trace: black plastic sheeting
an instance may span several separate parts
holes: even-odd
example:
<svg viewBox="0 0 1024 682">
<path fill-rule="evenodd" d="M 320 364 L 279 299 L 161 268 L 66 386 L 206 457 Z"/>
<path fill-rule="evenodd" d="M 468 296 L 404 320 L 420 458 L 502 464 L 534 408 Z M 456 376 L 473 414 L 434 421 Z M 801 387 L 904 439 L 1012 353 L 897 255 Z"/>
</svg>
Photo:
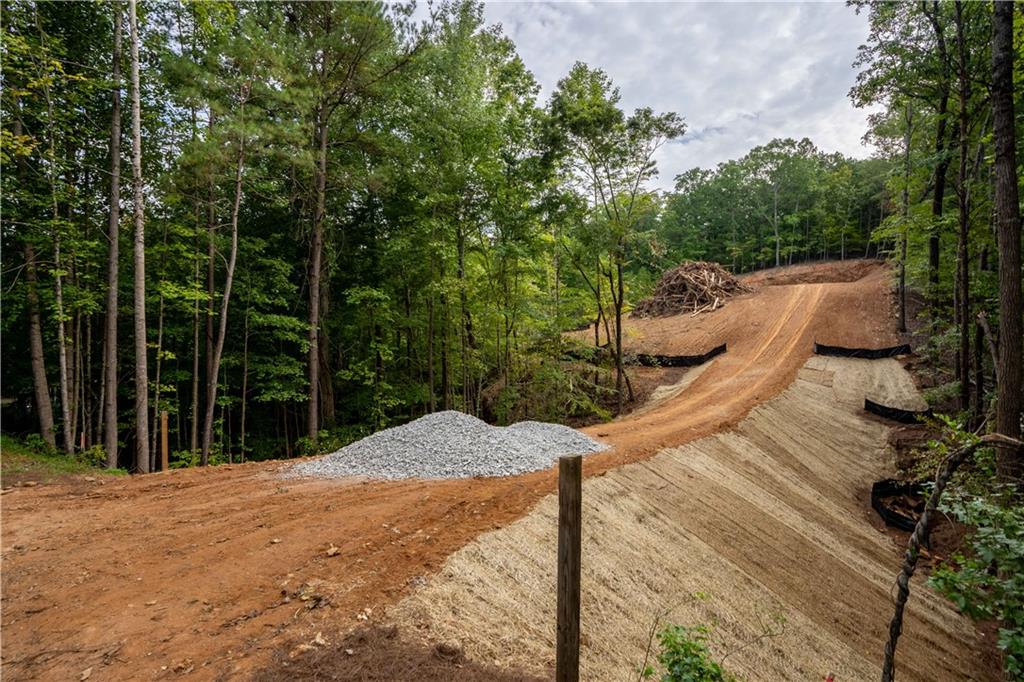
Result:
<svg viewBox="0 0 1024 682">
<path fill-rule="evenodd" d="M 892 420 L 903 423 L 910 424 L 918 423 L 927 418 L 933 417 L 933 411 L 930 409 L 923 411 L 914 411 L 883 405 L 865 397 L 864 408 L 868 412 Z"/>
<path fill-rule="evenodd" d="M 837 346 L 832 346 L 821 344 L 814 342 L 814 353 L 818 355 L 859 358 L 864 359 L 878 359 L 894 357 L 901 355 L 906 355 L 912 353 L 911 347 L 907 344 L 884 348 L 873 349 L 865 348 L 848 348 Z"/>
<path fill-rule="evenodd" d="M 913 506 L 918 507 L 923 511 L 924 503 L 924 490 L 920 484 L 903 482 L 889 479 L 875 482 L 871 490 L 871 506 L 882 518 L 887 525 L 911 532 L 915 529 L 920 514 L 918 512 L 906 513 L 891 506 L 887 506 L 884 502 L 893 498 L 905 497 L 911 500 L 920 500 Z"/>
<path fill-rule="evenodd" d="M 722 344 L 705 353 L 698 355 L 678 355 L 626 354 L 623 358 L 625 364 L 636 364 L 649 367 L 691 367 L 698 366 L 727 351 L 727 344 Z M 574 359 L 592 362 L 597 362 L 610 351 L 607 347 L 603 346 L 588 353 L 570 350 L 566 351 L 566 355 Z"/>
<path fill-rule="evenodd" d="M 689 367 L 698 366 L 717 356 L 725 353 L 727 349 L 727 344 L 722 344 L 714 348 L 703 354 L 690 356 L 684 355 L 673 356 L 669 355 L 658 355 L 638 354 L 635 356 L 637 364 L 643 366 L 666 367 Z"/>
</svg>

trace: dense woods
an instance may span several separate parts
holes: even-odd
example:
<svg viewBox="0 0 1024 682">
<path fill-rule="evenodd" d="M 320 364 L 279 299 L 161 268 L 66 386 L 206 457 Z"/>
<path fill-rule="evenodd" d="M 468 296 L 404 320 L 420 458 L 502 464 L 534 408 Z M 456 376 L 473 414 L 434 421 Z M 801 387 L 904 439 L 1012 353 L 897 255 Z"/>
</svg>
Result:
<svg viewBox="0 0 1024 682">
<path fill-rule="evenodd" d="M 173 467 L 328 450 L 373 430 L 439 409 L 455 408 L 496 421 L 599 415 L 622 410 L 632 395 L 621 352 L 621 318 L 651 289 L 659 272 L 685 259 L 715 260 L 737 272 L 810 260 L 869 256 L 892 259 L 906 287 L 924 292 L 934 352 L 953 361 L 941 381 L 978 423 L 998 390 L 998 428 L 1013 437 L 1020 429 L 1020 227 L 1016 149 L 1020 36 L 1012 6 L 971 3 L 860 4 L 873 28 L 859 56 L 855 103 L 876 106 L 869 137 L 879 151 L 872 159 L 853 159 L 818 149 L 811 140 L 776 139 L 714 169 L 695 168 L 676 177 L 673 192 L 655 191 L 658 150 L 685 139 L 685 112 L 624 111 L 617 88 L 600 68 L 577 62 L 547 99 L 499 26 L 486 26 L 478 3 L 445 3 L 420 22 L 408 6 L 355 3 L 104 3 L 5 3 L 2 110 L 5 430 L 37 434 L 51 446 L 145 473 L 155 468 L 160 412 L 169 411 Z M 595 375 L 560 363 L 564 330 L 592 325 L 596 344 L 610 344 L 614 360 Z"/>
<path fill-rule="evenodd" d="M 1020 79 L 1021 20 L 1012 3 L 933 2 L 915 4 L 855 3 L 859 11 L 867 12 L 872 30 L 857 59 L 858 80 L 850 95 L 857 104 L 883 106 L 873 118 L 869 135 L 894 163 L 887 184 L 890 194 L 900 196 L 900 207 L 883 224 L 878 236 L 897 245 L 894 256 L 900 271 L 901 325 L 906 326 L 906 282 L 925 294 L 923 315 L 936 382 L 975 428 L 993 415 L 999 431 L 1014 438 L 1020 436 L 1021 356 L 1021 239 L 1018 188 L 1020 174 L 1015 150 L 1022 141 L 1014 112 L 1023 110 L 1014 81 Z M 998 465 L 1006 478 L 1017 477 L 1024 459 L 1005 449 Z M 995 415 L 989 413 L 996 393 Z"/>
</svg>

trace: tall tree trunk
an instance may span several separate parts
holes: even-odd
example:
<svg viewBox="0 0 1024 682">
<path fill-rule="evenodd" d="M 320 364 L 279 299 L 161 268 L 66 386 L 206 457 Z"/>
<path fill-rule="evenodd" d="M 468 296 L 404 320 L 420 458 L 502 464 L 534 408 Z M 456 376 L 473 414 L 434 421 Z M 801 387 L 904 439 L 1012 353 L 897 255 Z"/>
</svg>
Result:
<svg viewBox="0 0 1024 682">
<path fill-rule="evenodd" d="M 82 317 L 81 310 L 76 310 L 73 327 L 72 356 L 72 380 L 71 384 L 72 394 L 72 433 L 79 449 L 84 449 L 86 423 L 84 413 L 84 385 L 82 325 Z M 76 289 L 79 285 L 76 275 L 75 282 Z"/>
<path fill-rule="evenodd" d="M 94 383 L 92 374 L 95 363 L 92 356 L 94 347 L 93 342 L 92 324 L 93 314 L 85 316 L 85 340 L 84 347 L 85 351 L 84 364 L 85 372 L 83 384 L 83 422 L 82 429 L 87 438 L 86 448 L 99 443 L 94 415 L 99 411 L 95 409 L 94 400 Z"/>
<path fill-rule="evenodd" d="M 97 418 L 95 442 L 100 444 L 104 443 L 104 439 L 106 424 L 104 418 L 104 413 L 106 402 L 106 380 L 105 382 L 106 369 L 105 358 L 101 368 L 101 377 L 99 395 L 99 406 Z M 105 344 L 103 348 L 105 354 Z"/>
<path fill-rule="evenodd" d="M 217 379 L 212 369 L 215 312 L 214 305 L 215 284 L 216 220 L 215 175 L 212 161 L 207 168 L 208 175 L 207 220 L 207 270 L 206 275 L 207 297 L 205 333 L 205 347 L 206 379 L 208 383 Z M 208 139 L 213 139 L 213 134 L 215 123 L 215 113 L 211 105 L 208 116 Z"/>
<path fill-rule="evenodd" d="M 39 422 L 41 437 L 52 447 L 56 447 L 52 406 L 45 366 L 45 358 L 43 350 L 39 299 L 38 294 L 38 269 L 34 247 L 27 239 L 22 246 L 26 265 L 26 293 L 29 330 L 30 361 L 32 372 L 35 407 Z M 25 156 L 18 155 L 16 167 L 19 181 L 26 182 L 28 171 Z M 19 113 L 14 119 L 12 132 L 15 138 L 20 138 L 23 134 L 23 125 L 20 115 L 20 103 L 16 101 L 16 109 Z"/>
<path fill-rule="evenodd" d="M 985 412 L 984 401 L 985 377 L 983 353 L 985 340 L 983 327 L 976 317 L 972 322 L 974 329 L 973 361 L 974 371 L 974 387 L 972 413 L 975 417 L 974 425 L 978 425 L 983 417 Z M 988 246 L 983 246 L 979 255 L 979 271 L 984 273 L 988 268 Z"/>
<path fill-rule="evenodd" d="M 165 303 L 162 292 L 159 297 L 158 308 L 158 318 L 157 341 L 155 352 L 155 376 L 153 389 L 152 430 L 150 448 L 150 456 L 151 470 L 156 470 L 158 439 L 160 427 L 160 399 L 162 372 L 163 338 Z"/>
<path fill-rule="evenodd" d="M 936 39 L 937 50 L 941 69 L 940 89 L 937 110 L 935 148 L 936 165 L 933 173 L 932 225 L 929 241 L 929 266 L 928 273 L 931 314 L 933 323 L 937 320 L 939 303 L 940 229 L 944 208 L 944 201 L 947 171 L 951 161 L 946 152 L 947 118 L 950 93 L 950 78 L 949 57 L 945 39 L 945 28 L 942 21 L 940 0 L 932 0 L 930 11 L 928 5 L 924 4 L 925 13 L 931 22 Z"/>
<path fill-rule="evenodd" d="M 970 184 L 968 176 L 969 115 L 970 85 L 967 64 L 967 50 L 962 0 L 956 0 L 955 5 L 958 58 L 959 128 L 958 209 L 959 227 L 957 257 L 957 295 L 959 310 L 959 344 L 958 348 L 960 389 L 959 394 L 960 410 L 970 409 L 970 383 L 971 379 L 970 334 L 972 321 L 969 280 L 969 206 Z"/>
<path fill-rule="evenodd" d="M 781 244 L 778 226 L 778 186 L 773 187 L 773 229 L 775 244 L 775 267 L 779 267 L 781 263 L 780 258 L 780 248 Z"/>
<path fill-rule="evenodd" d="M 131 59 L 130 79 L 131 83 L 132 153 L 134 247 L 133 251 L 134 271 L 133 293 L 134 315 L 135 380 L 136 456 L 136 469 L 141 473 L 149 473 L 148 389 L 145 269 L 144 193 L 142 170 L 141 139 L 141 101 L 139 75 L 139 39 L 136 8 L 136 0 L 129 0 L 130 47 Z"/>
<path fill-rule="evenodd" d="M 157 340 L 155 352 L 155 360 L 156 364 L 153 390 L 152 429 L 150 447 L 151 470 L 157 470 L 158 439 L 162 425 L 160 418 L 161 387 L 164 346 L 165 298 L 161 287 L 158 302 L 158 313 Z M 158 265 L 157 279 L 162 282 L 163 275 L 165 270 L 165 257 L 167 242 L 167 227 L 165 223 L 162 237 L 163 249 Z"/>
<path fill-rule="evenodd" d="M 465 274 L 465 234 L 460 227 L 457 233 L 457 242 L 459 294 L 462 322 L 462 346 L 461 353 L 464 409 L 471 414 L 476 414 L 475 401 L 473 394 L 473 383 L 469 375 L 469 352 L 476 349 L 476 340 L 473 327 L 472 314 L 469 307 Z"/>
<path fill-rule="evenodd" d="M 241 391 L 241 409 L 239 433 L 240 433 L 240 445 L 239 462 L 245 462 L 245 456 L 246 419 L 247 405 L 248 377 L 248 352 L 249 330 L 249 316 L 250 310 L 247 304 L 244 317 L 243 342 L 242 384 Z"/>
<path fill-rule="evenodd" d="M 409 287 L 408 282 L 404 287 L 403 295 L 405 316 L 405 369 L 408 377 L 411 381 L 413 377 L 412 369 L 413 347 L 413 321 L 411 313 L 412 306 L 410 285 Z"/>
<path fill-rule="evenodd" d="M 198 438 L 200 414 L 199 396 L 200 368 L 200 302 L 197 294 L 193 303 L 193 343 L 190 422 L 190 433 L 189 450 L 193 455 L 198 452 L 199 442 Z M 200 285 L 200 244 L 201 202 L 199 198 L 199 188 L 197 183 L 195 187 L 194 202 L 195 237 L 194 252 L 194 285 L 198 293 Z M 197 114 L 195 106 L 190 109 L 191 119 L 191 136 L 193 143 L 197 135 Z M 193 32 L 193 50 L 195 48 Z"/>
<path fill-rule="evenodd" d="M 434 304 L 433 293 L 431 293 L 428 303 L 427 357 L 428 373 L 429 413 L 436 412 L 435 373 L 434 342 L 435 324 L 435 308 Z"/>
<path fill-rule="evenodd" d="M 221 361 L 227 330 L 228 310 L 238 252 L 238 223 L 242 189 L 242 183 L 245 155 L 245 142 L 244 133 L 240 133 L 234 185 L 234 200 L 232 206 L 230 219 L 231 243 L 219 316 L 219 325 L 213 350 L 211 379 L 207 383 L 206 409 L 203 432 L 201 461 L 203 466 L 208 465 L 212 439 L 212 432 Z M 249 83 L 242 85 L 242 103 L 240 109 L 240 116 L 244 123 L 244 102 L 248 95 Z"/>
<path fill-rule="evenodd" d="M 70 455 L 74 450 L 74 444 L 72 430 L 67 351 L 66 327 L 64 317 L 63 291 L 61 270 L 63 266 L 61 254 L 61 240 L 59 234 L 54 234 L 55 276 L 55 298 L 58 338 L 59 389 L 61 405 L 63 448 Z"/>
<path fill-rule="evenodd" d="M 618 405 L 617 413 L 621 415 L 623 407 L 623 386 L 624 376 L 622 338 L 622 314 L 624 293 L 623 284 L 623 270 L 621 262 L 616 262 L 618 295 L 614 296 L 616 337 L 615 346 L 616 358 Z"/>
<path fill-rule="evenodd" d="M 199 297 L 196 296 L 193 306 L 193 348 L 192 367 L 191 400 L 190 447 L 190 452 L 194 454 L 198 451 L 199 411 L 199 380 L 200 358 L 200 338 Z M 198 234 L 197 230 L 197 242 L 195 250 L 194 278 L 195 284 L 198 290 L 200 280 L 199 261 Z"/>
<path fill-rule="evenodd" d="M 317 160 L 315 174 L 315 192 L 316 196 L 311 237 L 309 274 L 309 345 L 307 361 L 308 367 L 308 390 L 306 434 L 312 445 L 316 444 L 319 428 L 319 356 L 320 294 L 326 194 L 328 123 L 325 104 L 321 101 L 317 110 Z"/>
<path fill-rule="evenodd" d="M 34 396 L 36 410 L 39 420 L 41 436 L 52 447 L 56 447 L 52 406 L 46 374 L 42 339 L 38 290 L 38 277 L 36 259 L 34 248 L 31 244 L 26 242 L 24 247 L 26 265 L 27 301 L 28 306 L 30 355 L 33 378 Z M 21 134 L 15 131 L 15 135 Z"/>
<path fill-rule="evenodd" d="M 329 333 L 327 327 L 322 324 L 319 333 L 319 348 L 318 359 L 320 364 L 319 371 L 319 401 L 322 419 L 321 425 L 325 428 L 333 428 L 336 420 L 336 408 L 333 381 L 333 372 L 331 360 Z M 319 314 L 321 321 L 329 317 L 329 287 L 320 286 L 320 309 Z"/>
<path fill-rule="evenodd" d="M 74 450 L 69 389 L 69 377 L 67 355 L 67 341 L 63 295 L 63 266 L 61 250 L 60 216 L 57 192 L 56 157 L 55 139 L 56 127 L 53 122 L 53 104 L 48 84 L 44 89 L 46 99 L 49 145 L 49 180 L 51 195 L 53 225 L 55 302 L 56 312 L 59 374 L 59 390 L 61 405 L 63 448 L 70 455 Z"/>
<path fill-rule="evenodd" d="M 442 312 L 441 331 L 441 379 L 442 401 L 443 409 L 448 410 L 452 409 L 452 394 L 450 382 L 449 349 L 449 335 L 450 331 L 449 308 L 448 299 L 446 294 L 442 292 L 441 299 Z"/>
<path fill-rule="evenodd" d="M 901 198 L 901 210 L 902 224 L 900 230 L 900 251 L 898 292 L 899 298 L 899 311 L 898 328 L 900 332 L 907 332 L 906 295 L 906 267 L 909 212 L 909 188 L 911 165 L 911 145 L 912 121 L 913 113 L 911 104 L 908 100 L 906 107 L 904 141 L 904 181 Z"/>
<path fill-rule="evenodd" d="M 1015 53 L 1013 43 L 1013 2 L 994 2 L 992 49 L 992 98 L 995 146 L 994 176 L 994 199 L 997 227 L 999 259 L 999 296 L 1000 316 L 999 351 L 997 373 L 997 402 L 996 431 L 1010 437 L 1019 439 L 1024 377 L 1022 370 L 1022 294 L 1021 271 L 1021 220 L 1018 195 L 1018 183 L 1015 153 L 1014 87 L 1013 74 Z M 1020 449 L 1000 448 L 997 464 L 998 473 L 1004 481 L 1020 481 L 1024 476 L 1024 453 Z"/>
</svg>

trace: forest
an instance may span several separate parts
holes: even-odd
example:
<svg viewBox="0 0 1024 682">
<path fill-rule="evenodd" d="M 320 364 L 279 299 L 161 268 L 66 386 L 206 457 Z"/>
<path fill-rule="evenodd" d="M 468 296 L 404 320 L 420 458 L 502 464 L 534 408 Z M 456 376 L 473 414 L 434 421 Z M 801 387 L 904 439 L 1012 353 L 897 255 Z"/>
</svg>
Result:
<svg viewBox="0 0 1024 682">
<path fill-rule="evenodd" d="M 438 4 L 421 20 L 410 5 L 362 3 L 59 3 L 23 1 L 4 3 L 2 131 L 4 429 L 44 446 L 138 472 L 156 470 L 162 411 L 168 412 L 172 468 L 330 451 L 376 430 L 440 409 L 458 409 L 494 422 L 606 418 L 627 408 L 631 391 L 622 359 L 622 317 L 649 292 L 662 271 L 687 259 L 717 261 L 736 273 L 817 259 L 884 258 L 895 265 L 902 328 L 925 326 L 938 389 L 975 423 L 983 421 L 997 390 L 1004 409 L 1000 432 L 1019 435 L 1020 317 L 1019 218 L 1004 219 L 1000 201 L 1017 207 L 1016 131 L 992 111 L 1021 92 L 993 87 L 993 6 L 980 3 L 852 3 L 870 18 L 871 31 L 857 57 L 853 103 L 871 108 L 871 158 L 848 158 L 803 139 L 775 139 L 712 169 L 694 168 L 676 177 L 671 192 L 654 187 L 659 150 L 686 138 L 686 112 L 625 111 L 618 88 L 599 66 L 577 62 L 547 98 L 500 26 L 487 25 L 476 1 Z M 613 359 L 594 372 L 564 362 L 565 332 L 588 325 Z M 1007 49 L 1020 55 L 1020 31 Z"/>
</svg>

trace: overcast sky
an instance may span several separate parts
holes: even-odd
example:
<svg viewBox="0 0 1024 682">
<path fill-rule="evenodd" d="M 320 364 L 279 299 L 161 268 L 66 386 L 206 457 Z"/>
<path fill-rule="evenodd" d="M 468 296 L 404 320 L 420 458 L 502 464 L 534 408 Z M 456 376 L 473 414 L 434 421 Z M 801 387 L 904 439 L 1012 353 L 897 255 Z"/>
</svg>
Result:
<svg viewBox="0 0 1024 682">
<path fill-rule="evenodd" d="M 578 59 L 606 71 L 622 92 L 622 106 L 628 111 L 640 106 L 679 113 L 688 125 L 684 137 L 660 151 L 658 186 L 671 189 L 675 175 L 694 166 L 713 168 L 717 163 L 744 155 L 750 148 L 778 137 L 810 137 L 820 148 L 862 158 L 871 152 L 860 141 L 866 129 L 866 111 L 854 108 L 846 95 L 856 76 L 851 66 L 857 49 L 867 36 L 867 20 L 842 3 L 778 3 L 560 2 L 556 3 L 490 2 L 484 6 L 488 24 L 501 23 L 518 48 L 519 54 L 543 87 L 541 98 L 546 102 L 556 84 Z"/>
</svg>

